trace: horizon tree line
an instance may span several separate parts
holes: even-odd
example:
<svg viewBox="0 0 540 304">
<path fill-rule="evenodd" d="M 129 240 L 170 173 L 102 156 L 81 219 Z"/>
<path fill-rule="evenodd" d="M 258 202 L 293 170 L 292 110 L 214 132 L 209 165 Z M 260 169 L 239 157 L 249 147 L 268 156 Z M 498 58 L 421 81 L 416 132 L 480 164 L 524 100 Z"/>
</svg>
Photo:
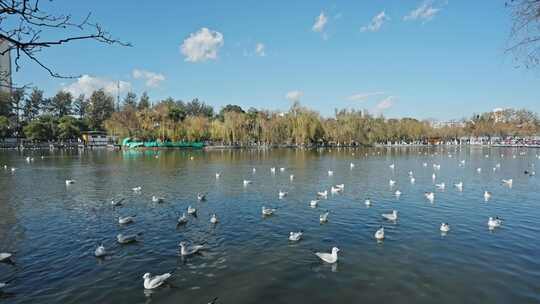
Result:
<svg viewBox="0 0 540 304">
<path fill-rule="evenodd" d="M 205 141 L 225 145 L 254 145 L 258 144 L 307 146 L 320 144 L 367 145 L 390 142 L 425 142 L 429 139 L 457 140 L 465 136 L 483 137 L 528 136 L 538 135 L 540 131 L 540 121 L 537 113 L 524 109 L 508 109 L 497 112 L 488 112 L 474 115 L 455 124 L 438 127 L 427 121 L 407 117 L 399 119 L 373 115 L 364 110 L 336 109 L 332 117 L 325 117 L 297 102 L 293 103 L 287 112 L 250 108 L 246 110 L 237 105 L 227 105 L 216 112 L 213 107 L 197 99 L 187 102 L 170 97 L 152 102 L 147 93 L 143 92 L 139 98 L 134 92 L 127 92 L 120 104 L 115 104 L 115 98 L 102 89 L 94 91 L 90 96 L 81 95 L 77 96 L 62 90 L 50 97 L 45 97 L 43 90 L 34 87 L 28 92 L 20 88 L 10 93 L 0 91 L 0 140 L 10 136 L 24 138 L 32 141 L 76 141 L 83 131 L 105 131 L 120 138 L 130 137 L 140 140 L 179 141 Z"/>
</svg>

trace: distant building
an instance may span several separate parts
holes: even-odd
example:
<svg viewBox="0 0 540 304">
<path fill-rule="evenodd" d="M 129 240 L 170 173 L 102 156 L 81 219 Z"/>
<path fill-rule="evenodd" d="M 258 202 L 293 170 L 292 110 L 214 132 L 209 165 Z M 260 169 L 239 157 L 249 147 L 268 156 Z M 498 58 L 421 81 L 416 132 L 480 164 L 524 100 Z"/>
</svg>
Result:
<svg viewBox="0 0 540 304">
<path fill-rule="evenodd" d="M 115 142 L 116 138 L 112 136 L 108 136 L 106 132 L 96 131 L 89 131 L 85 132 L 82 132 L 82 140 L 84 144 L 84 145 L 89 146 L 108 146 L 107 145 Z"/>
<path fill-rule="evenodd" d="M 0 41 L 0 91 L 6 92 L 10 93 L 11 91 L 12 82 L 11 78 L 12 74 L 11 59 L 11 55 L 9 49 L 9 43 L 1 38 Z"/>
<path fill-rule="evenodd" d="M 494 108 L 492 112 L 493 118 L 496 123 L 500 122 L 504 122 L 505 119 L 504 114 L 505 109 L 501 108 Z"/>
<path fill-rule="evenodd" d="M 446 127 L 464 127 L 464 123 L 462 121 L 456 120 L 451 120 L 447 121 L 431 121 L 431 126 L 436 129 L 438 129 Z"/>
</svg>

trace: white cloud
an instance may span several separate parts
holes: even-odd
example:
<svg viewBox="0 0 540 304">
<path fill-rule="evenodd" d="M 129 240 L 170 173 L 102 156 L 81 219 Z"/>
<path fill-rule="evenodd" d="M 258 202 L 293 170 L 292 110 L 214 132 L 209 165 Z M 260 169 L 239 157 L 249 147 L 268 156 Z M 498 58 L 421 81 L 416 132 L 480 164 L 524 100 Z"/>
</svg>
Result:
<svg viewBox="0 0 540 304">
<path fill-rule="evenodd" d="M 255 52 L 258 56 L 262 56 L 261 57 L 266 55 L 265 50 L 265 45 L 262 43 L 257 43 L 255 48 Z"/>
<path fill-rule="evenodd" d="M 319 16 L 317 17 L 315 22 L 313 26 L 312 25 L 312 30 L 315 32 L 322 32 L 327 23 L 328 20 L 324 13 L 325 12 L 321 12 Z"/>
<path fill-rule="evenodd" d="M 424 22 L 430 21 L 440 10 L 440 8 L 434 8 L 432 4 L 432 1 L 426 0 L 417 8 L 413 10 L 407 15 L 403 17 L 403 20 L 406 21 L 422 20 Z"/>
<path fill-rule="evenodd" d="M 394 103 L 397 98 L 394 96 L 389 96 L 379 101 L 375 107 L 375 111 L 380 113 L 390 108 L 394 105 Z"/>
<path fill-rule="evenodd" d="M 368 93 L 360 93 L 352 95 L 348 97 L 347 96 L 347 100 L 354 101 L 364 101 L 373 96 L 383 95 L 386 93 L 382 92 L 372 92 Z"/>
<path fill-rule="evenodd" d="M 216 59 L 219 48 L 224 45 L 224 40 L 223 35 L 219 32 L 210 30 L 207 28 L 202 28 L 195 33 L 191 33 L 189 37 L 184 40 L 180 48 L 182 54 L 186 55 L 185 61 L 192 62 L 204 62 L 204 61 Z"/>
<path fill-rule="evenodd" d="M 113 95 L 125 93 L 131 90 L 131 83 L 124 81 L 117 81 L 103 78 L 88 76 L 90 75 L 83 75 L 74 82 L 64 87 L 63 90 L 70 93 L 74 96 L 79 96 L 77 95 L 83 94 L 88 97 L 95 91 L 102 89 L 107 93 Z"/>
<path fill-rule="evenodd" d="M 291 91 L 286 94 L 285 98 L 292 102 L 299 101 L 302 96 L 303 96 L 303 92 L 302 91 L 294 90 L 296 91 Z"/>
<path fill-rule="evenodd" d="M 385 21 L 389 20 L 389 17 L 384 13 L 386 12 L 382 11 L 374 17 L 373 17 L 371 21 L 368 25 L 361 27 L 360 31 L 364 32 L 368 32 L 367 31 L 371 32 L 375 32 L 379 30 L 382 26 Z"/>
<path fill-rule="evenodd" d="M 160 83 L 161 82 L 165 80 L 165 76 L 163 74 L 157 73 L 152 72 L 145 70 L 134 69 L 132 73 L 133 78 L 138 79 L 142 79 L 145 81 L 145 85 L 148 87 L 158 87 Z"/>
</svg>

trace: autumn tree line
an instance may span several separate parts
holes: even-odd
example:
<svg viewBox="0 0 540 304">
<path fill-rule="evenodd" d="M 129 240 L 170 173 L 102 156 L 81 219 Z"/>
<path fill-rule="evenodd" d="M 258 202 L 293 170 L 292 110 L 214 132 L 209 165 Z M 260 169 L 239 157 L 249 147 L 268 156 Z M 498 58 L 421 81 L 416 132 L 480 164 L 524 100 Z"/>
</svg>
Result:
<svg viewBox="0 0 540 304">
<path fill-rule="evenodd" d="M 65 90 L 46 98 L 42 90 L 35 88 L 30 90 L 16 89 L 12 93 L 0 92 L 0 138 L 17 137 L 33 141 L 62 141 L 77 140 L 83 131 L 102 130 L 121 139 L 127 137 L 142 140 L 177 141 L 203 141 L 218 145 L 298 145 L 305 146 L 331 144 L 340 145 L 369 145 L 392 142 L 425 142 L 432 137 L 448 141 L 466 137 L 517 136 L 524 137 L 537 135 L 540 131 L 540 121 L 537 114 L 531 111 L 510 109 L 473 115 L 456 123 L 440 126 L 413 118 L 388 119 L 380 115 L 373 115 L 364 110 L 336 109 L 332 117 L 323 117 L 319 113 L 296 102 L 285 112 L 251 108 L 246 110 L 237 105 L 228 105 L 217 111 L 211 106 L 197 99 L 187 102 L 170 98 L 153 102 L 145 92 L 139 97 L 134 93 L 128 92 L 120 102 L 103 90 L 94 91 L 90 96 L 74 96 Z"/>
</svg>

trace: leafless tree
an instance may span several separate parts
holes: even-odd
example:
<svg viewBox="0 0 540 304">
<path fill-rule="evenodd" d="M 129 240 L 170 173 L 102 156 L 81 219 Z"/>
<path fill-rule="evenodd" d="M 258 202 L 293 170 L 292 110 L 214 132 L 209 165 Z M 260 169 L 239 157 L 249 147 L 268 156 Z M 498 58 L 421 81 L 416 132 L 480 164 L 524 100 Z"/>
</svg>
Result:
<svg viewBox="0 0 540 304">
<path fill-rule="evenodd" d="M 0 40 L 8 41 L 8 47 L 0 53 L 3 55 L 7 52 L 11 52 L 14 62 L 15 71 L 20 70 L 21 66 L 20 58 L 25 57 L 47 71 L 52 77 L 61 78 L 75 78 L 79 75 L 66 75 L 56 72 L 54 68 L 45 63 L 39 55 L 42 50 L 61 45 L 83 40 L 93 40 L 103 44 L 129 46 L 131 45 L 114 38 L 97 23 L 91 21 L 91 13 L 78 22 L 73 20 L 72 16 L 68 14 L 53 14 L 40 10 L 40 0 L 0 0 Z"/>
<path fill-rule="evenodd" d="M 504 4 L 511 9 L 512 19 L 512 26 L 510 38 L 510 44 L 506 51 L 513 54 L 518 61 L 523 63 L 526 68 L 530 68 L 538 66 L 540 63 L 540 0 L 509 0 Z"/>
</svg>

